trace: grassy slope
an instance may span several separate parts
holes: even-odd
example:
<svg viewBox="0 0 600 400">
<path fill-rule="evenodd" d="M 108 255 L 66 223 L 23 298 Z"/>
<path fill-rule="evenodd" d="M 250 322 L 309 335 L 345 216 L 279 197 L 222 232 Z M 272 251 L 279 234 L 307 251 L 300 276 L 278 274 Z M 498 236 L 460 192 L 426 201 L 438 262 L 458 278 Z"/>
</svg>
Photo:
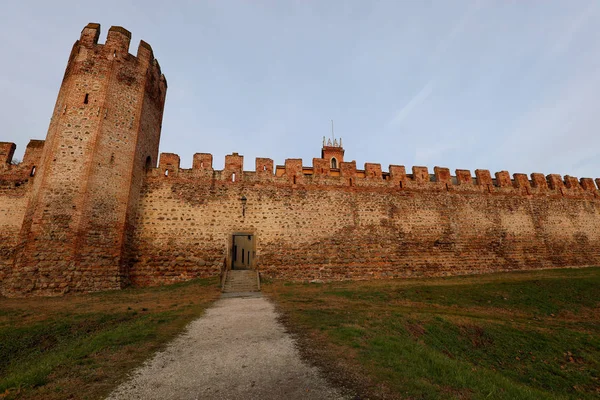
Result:
<svg viewBox="0 0 600 400">
<path fill-rule="evenodd" d="M 116 384 L 124 380 L 127 374 L 166 342 L 182 331 L 189 321 L 201 315 L 203 311 L 219 294 L 216 279 L 208 279 L 161 287 L 116 291 L 56 298 L 0 299 L 0 399 L 65 399 L 95 399 L 104 397 Z"/>
<path fill-rule="evenodd" d="M 365 282 L 341 282 L 326 284 L 300 284 L 276 283 L 264 285 L 263 289 L 280 305 L 289 327 L 308 339 L 308 348 L 319 349 L 312 354 L 318 359 L 337 360 L 352 379 L 362 381 L 359 385 L 369 397 L 441 399 L 450 398 L 485 399 L 599 398 L 600 392 L 600 268 L 587 268 L 508 273 L 465 277 Z"/>
</svg>

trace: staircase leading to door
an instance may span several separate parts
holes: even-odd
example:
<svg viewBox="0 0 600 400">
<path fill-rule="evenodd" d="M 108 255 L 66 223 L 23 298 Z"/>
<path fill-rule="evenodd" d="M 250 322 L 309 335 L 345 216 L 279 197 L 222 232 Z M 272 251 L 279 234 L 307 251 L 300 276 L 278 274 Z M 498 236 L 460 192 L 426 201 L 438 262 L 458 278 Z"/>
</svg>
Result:
<svg viewBox="0 0 600 400">
<path fill-rule="evenodd" d="M 223 293 L 248 292 L 260 292 L 260 285 L 258 271 L 252 270 L 228 270 L 225 282 L 223 286 Z"/>
</svg>

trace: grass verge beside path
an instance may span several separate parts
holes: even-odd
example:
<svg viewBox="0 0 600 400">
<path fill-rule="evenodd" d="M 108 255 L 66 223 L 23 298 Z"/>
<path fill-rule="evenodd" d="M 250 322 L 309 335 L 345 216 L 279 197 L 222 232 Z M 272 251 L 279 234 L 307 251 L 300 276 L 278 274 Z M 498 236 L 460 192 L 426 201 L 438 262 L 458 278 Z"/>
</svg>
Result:
<svg viewBox="0 0 600 400">
<path fill-rule="evenodd" d="M 304 353 L 332 372 L 342 370 L 346 380 L 354 381 L 359 393 L 368 398 L 461 399 L 594 399 L 600 398 L 600 268 L 584 268 L 519 272 L 461 277 L 360 282 L 338 282 L 323 284 L 295 284 L 276 282 L 262 286 L 264 292 L 277 302 L 288 328 L 299 334 Z"/>
<path fill-rule="evenodd" d="M 208 305 L 219 296 L 217 279 L 202 279 L 174 285 L 140 289 L 131 289 L 52 298 L 0 299 L 0 399 L 101 399 L 126 378 L 127 373 L 140 364 L 163 345 L 183 330 L 190 321 L 200 316 Z"/>
</svg>

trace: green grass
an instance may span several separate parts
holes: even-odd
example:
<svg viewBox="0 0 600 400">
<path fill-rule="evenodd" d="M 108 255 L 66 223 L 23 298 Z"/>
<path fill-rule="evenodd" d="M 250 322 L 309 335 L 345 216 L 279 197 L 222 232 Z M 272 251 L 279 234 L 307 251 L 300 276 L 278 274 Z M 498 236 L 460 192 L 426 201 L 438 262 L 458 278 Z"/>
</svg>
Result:
<svg viewBox="0 0 600 400">
<path fill-rule="evenodd" d="M 285 314 L 288 326 L 322 349 L 321 357 L 342 361 L 347 371 L 364 377 L 361 389 L 371 397 L 430 399 L 594 399 L 600 396 L 600 268 L 587 268 L 508 273 L 467 277 L 367 282 L 341 282 L 325 284 L 290 284 L 274 283 L 263 287 L 278 303 Z"/>
<path fill-rule="evenodd" d="M 168 286 L 140 289 L 133 289 L 57 298 L 0 299 L 0 399 L 93 399 L 102 398 L 133 369 L 169 340 L 182 331 L 189 321 L 201 315 L 203 311 L 219 294 L 216 279 L 204 279 Z"/>
</svg>

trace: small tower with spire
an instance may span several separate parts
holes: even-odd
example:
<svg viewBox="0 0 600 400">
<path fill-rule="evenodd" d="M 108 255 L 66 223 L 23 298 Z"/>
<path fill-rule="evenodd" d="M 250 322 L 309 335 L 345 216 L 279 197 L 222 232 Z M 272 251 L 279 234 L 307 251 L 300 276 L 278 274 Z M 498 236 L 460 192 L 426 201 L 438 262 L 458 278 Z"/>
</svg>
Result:
<svg viewBox="0 0 600 400">
<path fill-rule="evenodd" d="M 332 122 L 332 137 L 326 141 L 326 137 L 323 137 L 323 145 L 321 155 L 321 159 L 326 159 L 329 163 L 331 169 L 339 169 L 340 165 L 343 161 L 344 154 L 344 150 L 342 146 L 342 140 L 340 137 L 339 141 L 335 138 L 333 128 L 333 119 Z"/>
</svg>

